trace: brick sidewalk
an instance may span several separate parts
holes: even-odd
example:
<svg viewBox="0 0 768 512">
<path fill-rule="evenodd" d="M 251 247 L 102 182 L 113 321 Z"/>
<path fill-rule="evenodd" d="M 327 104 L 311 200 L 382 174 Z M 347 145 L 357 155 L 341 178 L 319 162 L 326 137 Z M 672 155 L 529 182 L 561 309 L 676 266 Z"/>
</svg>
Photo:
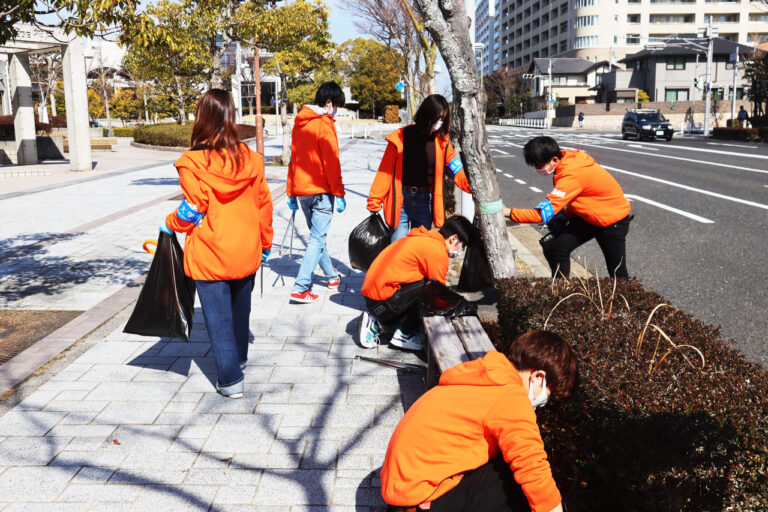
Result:
<svg viewBox="0 0 768 512">
<path fill-rule="evenodd" d="M 344 277 L 339 291 L 329 291 L 318 278 L 314 288 L 322 300 L 310 305 L 289 304 L 288 299 L 308 232 L 303 218 L 297 216 L 294 260 L 278 253 L 289 215 L 284 196 L 275 201 L 275 246 L 264 277 L 264 297 L 260 297 L 257 275 L 250 326 L 253 337 L 246 372 L 245 398 L 229 401 L 214 392 L 213 363 L 201 312 L 197 308 L 191 344 L 123 334 L 121 325 L 0 418 L 0 511 L 147 510 L 372 511 L 382 508 L 377 475 L 391 431 L 409 404 L 424 391 L 423 378 L 354 360 L 355 354 L 418 362 L 416 355 L 385 347 L 372 350 L 360 349 L 353 339 L 361 300 L 362 274 L 348 269 L 347 238 L 350 229 L 366 216 L 365 198 L 385 144 L 359 140 L 341 155 L 349 209 L 341 215 L 335 214 L 328 240 L 329 252 Z M 119 220 L 101 230 L 104 237 L 122 227 L 120 235 L 151 231 L 168 207 L 160 202 L 157 212 L 149 211 L 127 228 Z"/>
</svg>

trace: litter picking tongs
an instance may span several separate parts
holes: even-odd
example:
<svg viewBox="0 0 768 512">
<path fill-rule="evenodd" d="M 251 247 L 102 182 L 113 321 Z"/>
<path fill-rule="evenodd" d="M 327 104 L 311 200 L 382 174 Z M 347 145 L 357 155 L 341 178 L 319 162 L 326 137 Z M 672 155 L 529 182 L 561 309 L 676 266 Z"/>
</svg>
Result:
<svg viewBox="0 0 768 512">
<path fill-rule="evenodd" d="M 367 357 L 357 355 L 355 359 L 391 368 L 413 373 L 422 373 L 426 368 L 422 365 L 405 363 L 394 361 Z"/>
<path fill-rule="evenodd" d="M 294 235 L 294 231 L 296 211 L 292 211 L 291 217 L 285 232 L 282 238 L 281 243 L 281 248 L 279 253 L 281 256 L 284 252 L 285 246 L 284 242 L 290 230 L 290 236 L 289 259 L 293 258 L 292 257 L 293 243 Z"/>
</svg>

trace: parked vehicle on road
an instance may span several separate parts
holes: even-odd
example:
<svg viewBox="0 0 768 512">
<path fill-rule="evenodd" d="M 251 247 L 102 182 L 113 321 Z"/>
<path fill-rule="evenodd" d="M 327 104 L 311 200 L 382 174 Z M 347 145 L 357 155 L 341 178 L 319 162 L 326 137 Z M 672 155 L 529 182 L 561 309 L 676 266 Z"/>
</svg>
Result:
<svg viewBox="0 0 768 512">
<path fill-rule="evenodd" d="M 665 138 L 668 142 L 673 138 L 674 130 L 668 120 L 656 109 L 628 109 L 622 122 L 622 138 L 625 140 L 631 136 L 640 140 L 644 139 L 653 140 L 657 138 Z"/>
</svg>

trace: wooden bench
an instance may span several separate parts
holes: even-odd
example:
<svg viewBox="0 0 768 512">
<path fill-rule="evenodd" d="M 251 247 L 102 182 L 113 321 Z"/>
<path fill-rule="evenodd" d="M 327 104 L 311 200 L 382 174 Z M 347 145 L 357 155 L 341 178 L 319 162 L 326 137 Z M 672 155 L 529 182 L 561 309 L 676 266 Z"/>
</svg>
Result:
<svg viewBox="0 0 768 512">
<path fill-rule="evenodd" d="M 118 143 L 117 139 L 101 138 L 97 139 L 90 139 L 91 150 L 111 150 L 113 145 L 115 145 Z M 64 143 L 64 152 L 69 152 L 69 144 L 67 139 L 65 139 L 63 145 Z"/>
<path fill-rule="evenodd" d="M 450 319 L 442 316 L 423 317 L 423 322 L 429 346 L 427 350 L 427 386 L 431 388 L 438 383 L 440 374 L 444 371 L 460 363 L 476 359 L 483 356 L 494 347 L 481 325 L 477 317 L 471 316 Z"/>
</svg>

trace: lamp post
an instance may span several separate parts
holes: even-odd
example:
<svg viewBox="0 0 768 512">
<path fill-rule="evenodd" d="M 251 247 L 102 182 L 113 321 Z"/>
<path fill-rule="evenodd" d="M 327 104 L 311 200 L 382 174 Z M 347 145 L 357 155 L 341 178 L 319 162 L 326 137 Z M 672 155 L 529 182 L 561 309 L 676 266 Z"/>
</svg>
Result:
<svg viewBox="0 0 768 512">
<path fill-rule="evenodd" d="M 483 90 L 483 85 L 484 63 L 484 47 L 485 47 L 484 43 L 473 43 L 473 47 L 475 51 L 480 51 L 480 86 L 482 92 Z"/>
<path fill-rule="evenodd" d="M 548 67 L 548 80 L 547 103 L 547 114 L 546 127 L 551 130 L 551 108 L 553 100 L 552 87 L 552 59 L 550 56 Z"/>
</svg>

